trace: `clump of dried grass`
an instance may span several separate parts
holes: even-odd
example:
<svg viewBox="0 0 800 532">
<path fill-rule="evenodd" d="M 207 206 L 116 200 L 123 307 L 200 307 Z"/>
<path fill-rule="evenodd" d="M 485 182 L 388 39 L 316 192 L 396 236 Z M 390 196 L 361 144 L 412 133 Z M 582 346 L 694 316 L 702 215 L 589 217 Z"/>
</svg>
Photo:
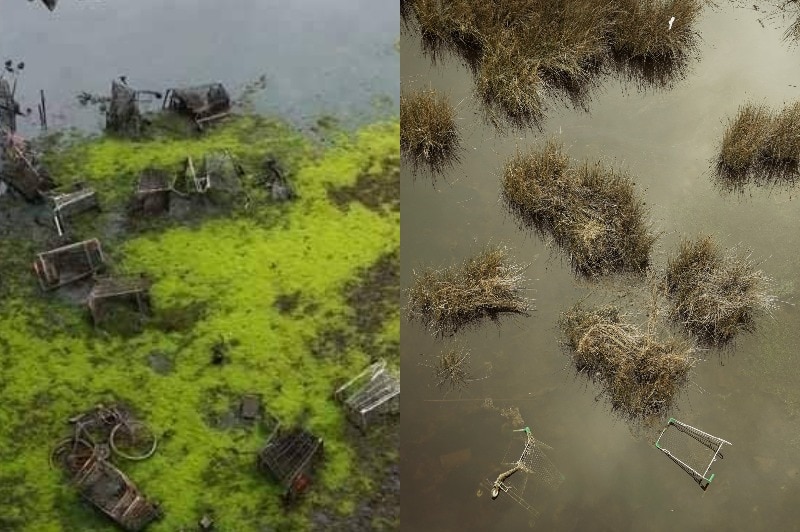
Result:
<svg viewBox="0 0 800 532">
<path fill-rule="evenodd" d="M 543 150 L 522 154 L 518 153 L 507 162 L 502 177 L 502 197 L 508 209 L 517 216 L 524 227 L 531 227 L 543 234 L 548 234 L 569 254 L 571 265 L 576 272 L 590 277 L 622 272 L 643 272 L 649 264 L 649 253 L 655 238 L 649 231 L 644 203 L 637 197 L 633 183 L 627 174 L 599 164 L 586 162 L 573 167 L 559 143 L 549 140 Z"/>
<path fill-rule="evenodd" d="M 755 326 L 754 317 L 758 312 L 770 310 L 775 298 L 766 294 L 770 281 L 748 257 L 741 257 L 733 250 L 726 253 L 722 251 L 711 236 L 702 236 L 695 240 L 685 240 L 681 242 L 677 255 L 669 259 L 665 279 L 666 293 L 672 304 L 670 312 L 671 318 L 679 322 L 703 344 L 719 347 L 730 341 L 740 331 L 752 332 Z"/>
<path fill-rule="evenodd" d="M 675 60 L 684 56 L 696 46 L 696 36 L 692 28 L 702 10 L 702 4 L 697 0 L 669 0 L 663 1 L 641 0 L 618 0 L 619 7 L 614 25 L 612 47 L 614 51 L 630 58 L 649 58 Z M 670 28 L 669 21 L 674 16 L 673 23 Z"/>
<path fill-rule="evenodd" d="M 401 152 L 411 163 L 415 173 L 422 167 L 428 168 L 434 174 L 439 173 L 459 160 L 460 138 L 455 122 L 456 112 L 446 97 L 431 89 L 422 89 L 401 95 Z"/>
<path fill-rule="evenodd" d="M 750 182 L 758 185 L 792 183 L 800 176 L 800 102 L 788 105 L 776 113 L 764 106 L 748 103 L 740 108 L 736 117 L 730 121 L 724 133 L 716 163 L 716 172 L 719 182 L 726 188 L 739 191 Z"/>
<path fill-rule="evenodd" d="M 409 300 L 407 311 L 409 321 L 418 320 L 436 336 L 450 336 L 467 326 L 475 324 L 487 317 L 496 321 L 504 314 L 526 314 L 530 308 L 528 302 L 522 295 L 523 272 L 525 267 L 509 261 L 506 248 L 492 247 L 467 260 L 463 264 L 439 270 L 429 269 L 421 273 L 415 272 L 415 279 L 408 292 Z"/>
<path fill-rule="evenodd" d="M 446 51 L 462 58 L 475 74 L 477 96 L 487 107 L 487 114 L 498 125 L 497 115 L 501 114 L 517 127 L 540 126 L 544 110 L 543 94 L 585 109 L 601 73 L 620 68 L 631 77 L 640 76 L 647 82 L 657 81 L 662 85 L 686 63 L 696 45 L 696 36 L 692 28 L 700 12 L 699 0 L 500 0 L 493 2 L 482 2 L 475 0 L 403 0 L 404 21 L 414 20 L 420 33 L 423 51 L 435 61 Z M 671 16 L 677 17 L 670 31 L 668 23 Z"/>
<path fill-rule="evenodd" d="M 662 337 L 650 326 L 645 330 L 624 321 L 624 316 L 617 307 L 609 306 L 585 309 L 579 305 L 560 315 L 559 325 L 567 347 L 577 371 L 585 374 L 593 381 L 600 385 L 613 410 L 632 420 L 640 420 L 663 415 L 669 410 L 681 389 L 688 381 L 689 373 L 695 362 L 693 345 L 683 340 L 669 337 Z"/>
</svg>

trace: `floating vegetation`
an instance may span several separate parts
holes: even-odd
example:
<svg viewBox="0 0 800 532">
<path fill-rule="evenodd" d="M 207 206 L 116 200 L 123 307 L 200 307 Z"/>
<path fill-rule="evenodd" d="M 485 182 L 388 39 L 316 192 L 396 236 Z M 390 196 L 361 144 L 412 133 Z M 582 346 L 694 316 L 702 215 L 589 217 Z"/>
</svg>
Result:
<svg viewBox="0 0 800 532">
<path fill-rule="evenodd" d="M 714 346 L 723 346 L 741 331 L 753 332 L 754 328 L 754 316 L 760 311 L 772 308 L 774 300 L 766 291 L 770 281 L 761 270 L 756 270 L 755 265 L 748 257 L 741 257 L 734 250 L 723 252 L 711 236 L 703 236 L 695 240 L 684 240 L 680 245 L 677 255 L 669 259 L 665 280 L 667 294 L 672 303 L 670 316 L 681 324 L 702 343 Z"/>
<path fill-rule="evenodd" d="M 411 163 L 414 174 L 421 168 L 427 168 L 434 174 L 440 173 L 447 167 L 451 166 L 457 162 L 460 148 L 460 138 L 455 123 L 455 110 L 450 104 L 446 97 L 431 89 L 422 89 L 401 95 L 401 152 Z"/>
<path fill-rule="evenodd" d="M 700 0 L 671 0 L 664 2 L 648 0 L 505 0 L 499 3 L 459 0 L 443 3 L 436 0 L 404 0 L 401 4 L 401 14 L 406 27 L 416 26 L 419 31 L 423 51 L 435 61 L 445 53 L 451 53 L 462 59 L 475 75 L 477 96 L 485 105 L 490 119 L 498 125 L 497 117 L 501 116 L 517 127 L 540 126 L 547 106 L 545 96 L 585 108 L 602 75 L 616 72 L 644 87 L 649 85 L 664 86 L 683 75 L 697 44 L 697 36 L 693 28 L 702 8 Z"/>
<path fill-rule="evenodd" d="M 626 173 L 595 163 L 585 162 L 577 166 L 571 166 L 568 158 L 557 141 L 549 140 L 542 150 L 524 154 L 518 153 L 507 162 L 502 176 L 503 186 L 502 197 L 508 209 L 517 216 L 523 227 L 531 227 L 543 235 L 548 234 L 568 253 L 574 270 L 583 275 L 596 276 L 619 272 L 642 272 L 648 267 L 650 249 L 655 240 L 645 220 L 646 210 L 643 203 L 636 195 L 633 183 Z"/>
<path fill-rule="evenodd" d="M 697 43 L 697 36 L 693 27 L 701 12 L 702 6 L 699 0 L 673 0 L 664 2 L 649 0 L 622 0 L 618 3 L 620 8 L 616 15 L 613 40 L 611 44 L 612 54 L 618 70 L 626 79 L 642 86 L 669 87 L 673 82 L 684 75 Z"/>
<path fill-rule="evenodd" d="M 502 314 L 527 314 L 529 307 L 528 302 L 522 295 L 523 272 L 526 267 L 508 261 L 506 247 L 490 247 L 460 265 L 439 270 L 429 269 L 419 274 L 415 272 L 415 280 L 408 292 L 409 298 L 407 313 L 409 321 L 418 320 L 436 336 L 450 336 L 467 326 L 476 324 L 486 317 L 497 322 Z"/>
<path fill-rule="evenodd" d="M 613 410 L 629 420 L 643 420 L 664 415 L 669 410 L 682 387 L 688 382 L 689 373 L 695 362 L 693 355 L 694 348 L 689 342 L 659 334 L 651 322 L 645 330 L 636 325 L 625 321 L 626 316 L 615 306 L 584 308 L 579 305 L 560 315 L 559 325 L 576 369 L 600 385 Z"/>
<path fill-rule="evenodd" d="M 469 350 L 465 348 L 455 346 L 451 346 L 440 353 L 435 359 L 432 364 L 422 364 L 432 369 L 435 376 L 436 384 L 437 388 L 445 390 L 445 395 L 452 391 L 462 391 L 468 387 L 468 385 L 477 380 L 485 379 L 488 375 L 476 378 L 473 373 L 471 367 L 471 354 Z M 491 365 L 487 363 L 487 368 L 490 372 Z"/>
<path fill-rule="evenodd" d="M 56 233 L 52 226 L 38 232 L 33 215 L 0 220 L 0 386 L 4 407 L 0 412 L 0 482 L 4 486 L 0 512 L 0 530 L 108 530 L 108 523 L 49 471 L 48 452 L 61 434 L 64 419 L 86 404 L 123 402 L 142 415 L 159 440 L 158 452 L 147 460 L 124 465 L 125 470 L 148 497 L 160 502 L 165 517 L 147 528 L 153 532 L 192 529 L 203 514 L 211 513 L 219 530 L 253 530 L 364 529 L 342 523 L 363 515 L 366 502 L 381 496 L 387 508 L 376 510 L 394 520 L 391 508 L 399 508 L 398 495 L 381 484 L 397 469 L 396 427 L 369 436 L 369 446 L 348 434 L 345 415 L 330 398 L 337 385 L 379 353 L 396 363 L 399 338 L 398 293 L 399 213 L 389 208 L 372 209 L 353 199 L 346 210 L 331 201 L 328 190 L 354 187 L 364 169 L 396 178 L 400 128 L 398 117 L 354 131 L 333 130 L 328 144 L 317 144 L 284 122 L 248 114 L 208 127 L 202 135 L 151 129 L 156 138 L 133 142 L 109 136 L 64 135 L 42 138 L 47 164 L 64 188 L 81 179 L 97 192 L 103 211 L 71 220 L 75 239 L 101 239 L 111 273 L 124 276 L 142 273 L 151 281 L 152 315 L 131 339 L 93 328 L 82 294 L 72 285 L 59 289 L 58 296 L 39 293 L 30 263 Z M 177 173 L 188 155 L 200 161 L 205 153 L 228 150 L 242 164 L 250 202 L 229 209 L 201 210 L 184 218 L 161 216 L 145 228 L 127 231 L 120 220 L 145 168 L 154 167 Z M 264 407 L 285 426 L 299 424 L 325 440 L 325 458 L 314 481 L 313 500 L 288 513 L 281 508 L 279 488 L 255 473 L 255 454 L 268 434 L 261 423 L 252 429 L 209 427 L 208 420 L 230 411 L 232 402 L 247 393 L 263 394 Z M 300 192 L 295 201 L 278 204 L 256 182 L 267 153 L 280 160 Z M 311 354 L 307 343 L 332 329 L 358 341 L 346 343 L 336 361 Z M 20 198 L 3 196 L 3 209 L 25 214 L 31 210 Z M 325 512 L 328 524 L 315 526 L 318 512 Z"/>
<path fill-rule="evenodd" d="M 734 119 L 730 120 L 724 133 L 716 166 L 717 180 L 724 188 L 735 191 L 741 191 L 749 182 L 758 185 L 793 184 L 800 176 L 800 114 L 800 101 L 786 106 L 777 113 L 762 105 L 748 103 L 742 106 Z"/>
</svg>

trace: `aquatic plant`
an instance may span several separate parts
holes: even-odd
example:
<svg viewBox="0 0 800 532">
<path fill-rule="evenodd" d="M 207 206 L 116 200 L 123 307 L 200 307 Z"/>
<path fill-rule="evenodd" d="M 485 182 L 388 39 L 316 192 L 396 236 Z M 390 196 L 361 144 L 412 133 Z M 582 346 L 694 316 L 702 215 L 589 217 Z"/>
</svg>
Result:
<svg viewBox="0 0 800 532">
<path fill-rule="evenodd" d="M 157 532 L 191 527 L 209 511 L 221 530 L 309 530 L 321 511 L 337 527 L 382 485 L 397 460 L 392 426 L 370 437 L 372 446 L 365 450 L 351 434 L 343 412 L 329 397 L 338 384 L 362 368 L 376 352 L 398 365 L 399 317 L 396 302 L 360 297 L 353 291 L 364 290 L 364 275 L 378 262 L 382 271 L 397 263 L 384 264 L 399 249 L 399 213 L 388 203 L 372 209 L 355 198 L 344 208 L 331 202 L 330 191 L 355 186 L 366 167 L 373 174 L 397 175 L 400 124 L 397 118 L 364 127 L 356 132 L 332 131 L 325 146 L 316 145 L 284 122 L 256 117 L 239 117 L 195 137 L 164 131 L 155 138 L 132 143 L 103 136 L 51 138 L 46 158 L 54 174 L 65 183 L 82 178 L 97 189 L 105 212 L 75 221 L 77 237 L 99 236 L 115 274 L 145 274 L 151 281 L 153 316 L 140 333 L 129 337 L 94 329 L 84 308 L 75 304 L 67 293 L 39 294 L 29 268 L 32 253 L 42 242 L 13 246 L 14 241 L 0 238 L 0 261 L 4 268 L 0 289 L 0 393 L 3 405 L 0 411 L 0 529 L 28 531 L 114 530 L 109 522 L 86 506 L 47 464 L 51 445 L 65 433 L 66 419 L 98 402 L 125 401 L 156 432 L 160 441 L 157 453 L 147 461 L 125 464 L 125 471 L 147 495 L 161 502 L 165 518 L 147 529 Z M 138 173 L 148 166 L 175 168 L 184 157 L 227 148 L 244 164 L 250 203 L 227 210 L 198 211 L 191 220 L 166 219 L 134 233 L 125 232 L 118 219 Z M 308 497 L 290 511 L 280 506 L 280 489 L 255 471 L 255 454 L 268 434 L 263 427 L 223 429 L 210 421 L 230 414 L 242 393 L 262 393 L 265 408 L 285 425 L 302 424 L 325 439 L 325 459 Z M 276 205 L 250 181 L 267 152 L 275 155 L 290 172 L 300 192 L 295 201 Z M 306 346 L 334 326 L 355 340 L 336 355 L 315 356 Z M 286 294 L 296 294 L 293 312 L 285 312 L 274 302 Z M 379 316 L 362 328 L 355 316 L 372 306 Z M 215 365 L 213 352 L 223 339 L 225 360 Z M 385 285 L 397 281 L 397 277 L 384 276 Z M 390 287 L 380 293 L 396 299 Z"/>
<path fill-rule="evenodd" d="M 664 86 L 683 72 L 696 47 L 697 37 L 693 28 L 702 8 L 699 0 L 671 0 L 665 3 L 646 0 L 506 0 L 491 3 L 463 0 L 442 3 L 435 0 L 404 0 L 401 7 L 404 24 L 409 29 L 414 22 L 419 32 L 423 51 L 435 62 L 447 52 L 459 57 L 471 70 L 475 77 L 477 95 L 492 122 L 502 128 L 502 118 L 515 127 L 540 127 L 548 98 L 563 101 L 577 107 L 586 108 L 601 75 L 616 71 L 643 87 L 651 85 Z"/>
<path fill-rule="evenodd" d="M 434 176 L 458 161 L 458 153 L 460 149 L 460 138 L 455 122 L 455 110 L 445 96 L 432 89 L 421 89 L 401 94 L 401 131 L 400 140 L 401 152 L 411 163 L 412 168 L 415 173 L 422 167 L 429 169 Z"/>
<path fill-rule="evenodd" d="M 671 318 L 682 324 L 689 332 L 705 344 L 719 347 L 727 343 L 742 331 L 753 332 L 755 325 L 754 318 L 758 312 L 769 310 L 775 299 L 767 294 L 770 279 L 747 257 L 738 256 L 735 249 L 724 253 L 711 236 L 701 236 L 694 240 L 683 240 L 676 255 L 669 259 L 664 281 L 667 294 L 672 304 L 670 312 Z"/>
<path fill-rule="evenodd" d="M 502 198 L 509 211 L 516 215 L 521 225 L 552 236 L 555 242 L 568 253 L 572 267 L 578 273 L 589 276 L 597 276 L 620 272 L 643 272 L 649 264 L 649 253 L 655 238 L 649 231 L 644 204 L 637 196 L 633 182 L 625 172 L 606 167 L 599 162 L 585 162 L 577 166 L 572 166 L 561 145 L 550 139 L 541 150 L 533 150 L 527 154 L 517 153 L 506 163 L 502 178 Z"/>
<path fill-rule="evenodd" d="M 561 315 L 559 322 L 565 345 L 577 370 L 601 386 L 603 395 L 607 398 L 614 411 L 631 420 L 641 420 L 666 414 L 673 404 L 682 387 L 688 382 L 689 373 L 695 362 L 692 344 L 683 340 L 660 334 L 652 327 L 642 328 L 626 321 L 626 316 L 615 306 L 587 308 L 577 305 Z"/>
<path fill-rule="evenodd" d="M 748 103 L 742 106 L 735 117 L 729 121 L 722 138 L 719 154 L 716 161 L 716 177 L 719 184 L 728 190 L 741 191 L 749 182 L 758 185 L 793 184 L 800 176 L 800 105 L 800 101 L 787 105 L 777 113 L 762 105 Z"/>
<path fill-rule="evenodd" d="M 438 270 L 430 268 L 420 273 L 414 272 L 415 279 L 408 293 L 407 317 L 410 321 L 418 320 L 436 336 L 450 336 L 467 326 L 474 325 L 487 317 L 497 322 L 503 314 L 526 314 L 530 308 L 527 300 L 521 296 L 524 266 L 513 263 L 508 258 L 508 250 L 503 247 L 489 247 L 473 257 L 466 259 L 462 264 Z"/>
</svg>

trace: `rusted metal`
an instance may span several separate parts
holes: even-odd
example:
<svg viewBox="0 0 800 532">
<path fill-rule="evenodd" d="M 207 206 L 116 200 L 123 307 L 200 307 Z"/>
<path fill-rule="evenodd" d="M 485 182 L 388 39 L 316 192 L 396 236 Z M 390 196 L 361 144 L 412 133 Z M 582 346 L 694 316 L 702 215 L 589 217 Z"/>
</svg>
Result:
<svg viewBox="0 0 800 532">
<path fill-rule="evenodd" d="M 65 285 L 87 278 L 103 268 L 105 260 L 100 243 L 96 238 L 56 248 L 49 251 L 38 254 L 34 262 L 34 269 L 39 281 L 40 287 L 44 290 L 53 290 Z"/>
</svg>

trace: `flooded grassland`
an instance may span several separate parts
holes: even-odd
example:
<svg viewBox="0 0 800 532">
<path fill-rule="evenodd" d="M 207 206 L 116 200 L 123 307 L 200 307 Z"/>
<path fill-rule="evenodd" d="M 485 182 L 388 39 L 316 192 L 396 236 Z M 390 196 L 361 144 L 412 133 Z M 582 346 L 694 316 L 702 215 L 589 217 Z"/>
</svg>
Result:
<svg viewBox="0 0 800 532">
<path fill-rule="evenodd" d="M 436 2 L 404 1 L 409 28 L 401 34 L 402 94 L 426 90 L 451 103 L 460 150 L 454 164 L 419 172 L 404 162 L 401 173 L 403 253 L 401 279 L 408 316 L 401 324 L 405 411 L 415 411 L 402 422 L 403 525 L 423 530 L 618 530 L 797 529 L 800 476 L 795 457 L 800 442 L 797 356 L 797 234 L 796 139 L 791 132 L 798 93 L 797 46 L 783 37 L 793 19 L 769 14 L 775 3 L 606 1 L 592 4 L 612 8 L 603 18 L 558 10 L 581 2 L 504 2 L 505 10 L 471 9 L 467 0 L 439 13 Z M 526 266 L 519 287 L 531 310 L 442 336 L 414 313 L 418 283 L 430 271 L 444 272 L 469 260 L 488 246 L 505 248 L 509 262 Z M 710 469 L 716 475 L 706 492 L 653 445 L 670 416 L 732 443 Z M 763 137 L 731 135 L 747 109 L 763 109 L 769 117 Z M 514 25 L 510 12 L 526 5 L 530 21 L 551 5 L 554 24 Z M 735 186 L 719 176 L 721 155 L 741 159 Z M 589 56 L 550 53 L 541 42 L 596 44 L 572 48 Z M 526 425 L 541 444 L 542 456 L 524 455 Z M 641 19 L 616 19 L 618 6 L 656 6 L 632 12 Z M 515 489 L 491 497 L 496 477 Z M 491 283 L 458 285 L 477 294 Z M 512 498 L 515 492 L 533 508 L 527 509 Z M 522 46 L 540 34 L 539 47 Z M 614 169 L 603 179 L 595 169 Z M 649 374 L 669 377 L 647 383 Z M 647 44 L 664 44 L 663 53 Z"/>
</svg>

